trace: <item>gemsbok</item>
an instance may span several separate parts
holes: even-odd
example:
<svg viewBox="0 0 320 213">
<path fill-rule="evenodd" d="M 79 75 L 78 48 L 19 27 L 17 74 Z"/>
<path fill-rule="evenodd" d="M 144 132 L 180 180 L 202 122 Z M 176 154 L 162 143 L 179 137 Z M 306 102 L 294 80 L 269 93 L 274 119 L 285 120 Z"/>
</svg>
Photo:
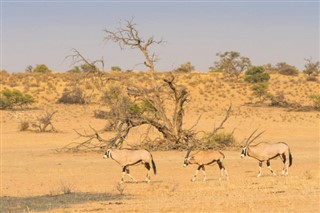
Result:
<svg viewBox="0 0 320 213">
<path fill-rule="evenodd" d="M 156 166 L 154 162 L 152 154 L 148 151 L 143 149 L 139 150 L 121 149 L 109 149 L 104 153 L 104 158 L 110 158 L 117 162 L 122 168 L 122 176 L 120 184 L 124 182 L 124 175 L 127 174 L 134 182 L 138 181 L 130 175 L 129 166 L 136 165 L 140 163 L 144 164 L 144 165 L 148 171 L 146 176 L 146 180 L 148 184 L 150 181 L 150 176 L 151 164 L 155 175 L 156 173 Z"/>
<path fill-rule="evenodd" d="M 275 143 L 261 142 L 257 144 L 251 145 L 252 142 L 261 135 L 264 131 L 260 133 L 251 140 L 250 140 L 257 130 L 255 130 L 246 141 L 245 146 L 242 147 L 241 157 L 249 156 L 259 161 L 259 172 L 257 177 L 261 177 L 261 172 L 262 164 L 265 160 L 269 170 L 270 170 L 273 175 L 276 175 L 274 171 L 271 169 L 270 164 L 270 160 L 275 158 L 279 156 L 284 164 L 282 174 L 286 176 L 288 175 L 288 169 L 292 164 L 292 157 L 289 146 L 286 143 L 282 142 Z"/>
<path fill-rule="evenodd" d="M 192 146 L 187 152 L 187 153 L 184 159 L 184 167 L 188 166 L 190 164 L 196 164 L 199 166 L 198 167 L 195 174 L 192 179 L 194 182 L 200 169 L 202 169 L 202 171 L 204 175 L 204 182 L 207 179 L 205 171 L 205 165 L 213 165 L 216 161 L 220 169 L 220 175 L 219 182 L 222 178 L 223 172 L 225 173 L 227 181 L 228 179 L 228 174 L 223 164 L 223 159 L 224 161 L 225 155 L 220 151 L 198 151 L 190 155 L 190 153 L 192 149 Z"/>
</svg>

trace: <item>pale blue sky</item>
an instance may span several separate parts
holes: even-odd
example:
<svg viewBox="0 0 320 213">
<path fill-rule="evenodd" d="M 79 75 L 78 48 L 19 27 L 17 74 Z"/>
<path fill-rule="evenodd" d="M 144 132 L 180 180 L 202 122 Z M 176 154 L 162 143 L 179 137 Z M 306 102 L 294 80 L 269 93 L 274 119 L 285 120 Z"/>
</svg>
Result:
<svg viewBox="0 0 320 213">
<path fill-rule="evenodd" d="M 1 54 L 2 68 L 10 72 L 24 71 L 28 65 L 45 64 L 54 71 L 65 71 L 71 68 L 71 61 L 63 59 L 72 53 L 71 49 L 75 48 L 88 58 L 92 60 L 104 58 L 106 70 L 113 66 L 120 66 L 123 70 L 132 69 L 147 70 L 143 65 L 136 65 L 144 61 L 142 54 L 136 50 L 129 49 L 121 50 L 117 44 L 103 42 L 104 35 L 103 29 L 107 28 L 112 30 L 117 26 L 120 20 L 129 20 L 133 17 L 144 38 L 153 35 L 159 39 L 163 38 L 167 43 L 159 46 L 155 46 L 153 50 L 160 55 L 160 60 L 156 65 L 157 70 L 171 70 L 190 60 L 198 71 L 206 71 L 217 60 L 216 52 L 237 51 L 244 56 L 249 57 L 254 65 L 260 65 L 268 63 L 276 64 L 283 61 L 302 69 L 305 62 L 304 58 L 311 57 L 315 60 L 319 60 L 319 1 L 196 1 L 112 1 L 5 1 L 1 0 L 1 27 L 2 50 Z"/>
</svg>

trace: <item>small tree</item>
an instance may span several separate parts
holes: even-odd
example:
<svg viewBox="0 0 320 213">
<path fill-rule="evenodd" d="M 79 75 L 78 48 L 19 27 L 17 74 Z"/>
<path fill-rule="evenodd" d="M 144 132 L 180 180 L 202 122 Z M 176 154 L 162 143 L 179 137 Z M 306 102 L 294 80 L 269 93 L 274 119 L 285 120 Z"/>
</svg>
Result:
<svg viewBox="0 0 320 213">
<path fill-rule="evenodd" d="M 284 62 L 279 62 L 281 63 L 277 63 L 276 67 L 279 74 L 286 75 L 298 75 L 299 73 L 298 69 L 295 67 Z"/>
<path fill-rule="evenodd" d="M 210 67 L 211 70 L 222 70 L 226 77 L 229 78 L 234 78 L 238 79 L 239 75 L 250 67 L 251 67 L 251 62 L 249 58 L 241 56 L 239 52 L 230 51 L 230 52 L 219 53 L 215 54 L 220 57 L 220 60 L 216 62 L 214 67 Z"/>
<path fill-rule="evenodd" d="M 111 31 L 107 29 L 104 30 L 106 34 L 105 40 L 110 41 L 114 41 L 112 42 L 118 43 L 121 49 L 124 49 L 124 47 L 128 47 L 132 49 L 139 49 L 142 53 L 144 56 L 146 60 L 143 64 L 151 70 L 149 71 L 154 71 L 155 67 L 154 63 L 158 60 L 158 56 L 154 53 L 151 54 L 149 51 L 150 47 L 155 44 L 159 44 L 163 43 L 162 39 L 158 41 L 154 39 L 154 36 L 149 37 L 148 39 L 144 39 L 140 34 L 140 31 L 136 28 L 136 24 L 135 23 L 134 24 L 133 19 L 129 21 L 125 21 L 127 25 L 123 26 L 122 26 L 120 22 L 120 26 L 114 31 Z"/>
<path fill-rule="evenodd" d="M 314 94 L 310 96 L 311 100 L 313 101 L 313 105 L 315 109 L 320 111 L 320 94 Z"/>
<path fill-rule="evenodd" d="M 81 71 L 80 67 L 78 66 L 74 66 L 74 67 L 66 72 L 71 73 L 80 73 Z"/>
<path fill-rule="evenodd" d="M 187 62 L 185 63 L 180 65 L 180 67 L 173 71 L 178 72 L 182 72 L 187 73 L 191 72 L 195 70 L 195 67 L 190 63 L 192 62 Z"/>
<path fill-rule="evenodd" d="M 118 66 L 112 66 L 111 69 L 112 72 L 119 72 L 123 70 Z"/>
<path fill-rule="evenodd" d="M 245 72 L 245 76 L 244 80 L 247 82 L 253 83 L 262 82 L 266 82 L 270 79 L 270 75 L 266 72 L 263 66 L 255 66 L 253 67 L 252 67 Z"/>
<path fill-rule="evenodd" d="M 271 95 L 270 94 L 268 91 L 268 83 L 266 82 L 258 82 L 260 83 L 256 83 L 252 85 L 251 90 L 254 92 L 251 94 L 259 99 L 259 102 L 263 103 L 266 98 L 267 98 Z"/>
<path fill-rule="evenodd" d="M 29 105 L 35 102 L 35 100 L 31 95 L 23 93 L 17 90 L 12 90 L 6 89 L 1 92 L 0 103 L 0 108 L 3 109 L 11 109 L 18 106 L 22 108 L 24 106 Z"/>
<path fill-rule="evenodd" d="M 27 72 L 33 72 L 33 68 L 34 70 L 33 66 L 29 65 L 25 68 L 26 73 Z"/>
<path fill-rule="evenodd" d="M 48 73 L 53 72 L 44 64 L 39 64 L 41 65 L 37 65 L 33 70 L 33 72 L 38 73 Z"/>
<path fill-rule="evenodd" d="M 319 74 L 320 72 L 320 63 L 319 61 L 315 62 L 312 62 L 312 58 L 308 58 L 310 59 L 305 59 L 306 63 L 304 66 L 305 68 L 303 71 L 303 73 L 307 74 L 308 76 L 309 77 L 313 75 L 315 76 Z"/>
</svg>

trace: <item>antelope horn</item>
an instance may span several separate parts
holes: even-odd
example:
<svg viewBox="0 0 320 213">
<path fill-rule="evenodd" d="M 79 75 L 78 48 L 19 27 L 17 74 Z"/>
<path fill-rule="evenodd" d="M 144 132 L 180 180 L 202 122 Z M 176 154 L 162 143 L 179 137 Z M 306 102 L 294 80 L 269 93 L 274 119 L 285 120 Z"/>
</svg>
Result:
<svg viewBox="0 0 320 213">
<path fill-rule="evenodd" d="M 258 129 L 256 129 L 249 137 L 246 142 L 245 145 L 247 146 L 248 145 L 251 138 L 256 132 Z"/>
<path fill-rule="evenodd" d="M 267 130 L 265 130 L 263 131 L 256 136 L 249 142 L 248 141 L 248 145 L 251 143 L 261 135 Z"/>
<path fill-rule="evenodd" d="M 189 148 L 185 157 L 186 158 L 188 158 L 189 155 L 193 147 L 193 146 Z"/>
</svg>

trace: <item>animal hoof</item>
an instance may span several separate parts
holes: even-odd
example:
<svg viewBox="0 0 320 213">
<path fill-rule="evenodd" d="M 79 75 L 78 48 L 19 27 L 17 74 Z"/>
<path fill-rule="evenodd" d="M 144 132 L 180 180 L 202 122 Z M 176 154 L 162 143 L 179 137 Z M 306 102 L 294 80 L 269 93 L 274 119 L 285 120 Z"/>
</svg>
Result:
<svg viewBox="0 0 320 213">
<path fill-rule="evenodd" d="M 192 182 L 196 181 L 194 180 L 196 179 L 191 179 Z"/>
</svg>

